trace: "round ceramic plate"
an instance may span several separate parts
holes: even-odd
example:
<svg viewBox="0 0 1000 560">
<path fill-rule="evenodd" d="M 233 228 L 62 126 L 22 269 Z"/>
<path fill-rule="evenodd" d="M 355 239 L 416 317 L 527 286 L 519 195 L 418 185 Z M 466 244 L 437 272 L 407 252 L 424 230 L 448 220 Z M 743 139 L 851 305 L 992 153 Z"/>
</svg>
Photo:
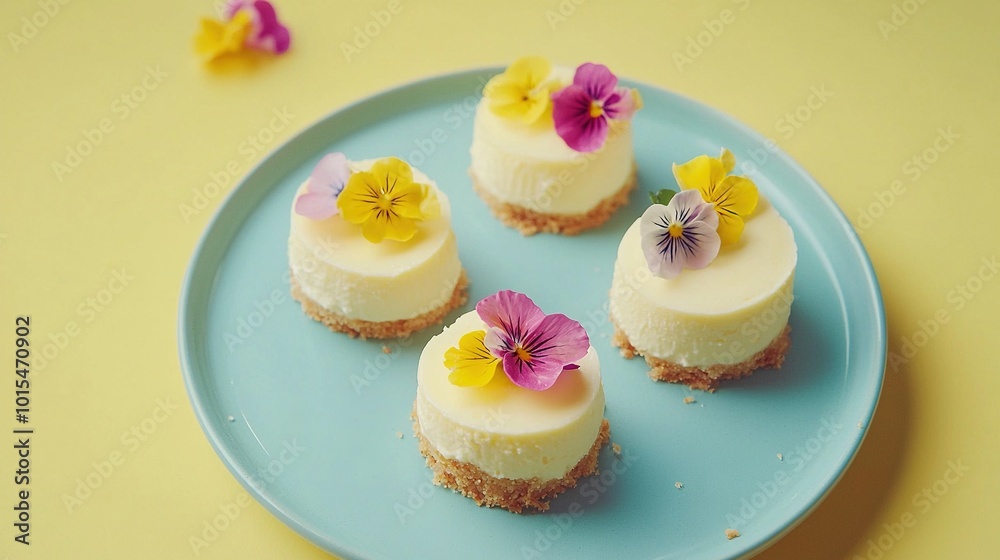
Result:
<svg viewBox="0 0 1000 560">
<path fill-rule="evenodd" d="M 807 173 L 745 126 L 707 107 L 658 88 L 637 83 L 646 105 L 633 119 L 640 188 L 604 227 L 573 237 L 542 235 L 527 238 L 499 224 L 473 192 L 467 173 L 474 108 L 492 68 L 432 78 L 378 94 L 326 117 L 274 152 L 232 192 L 210 224 L 193 257 L 183 289 L 179 321 L 180 355 L 190 399 L 206 434 L 226 466 L 256 499 L 292 528 L 322 548 L 347 558 L 733 558 L 760 552 L 806 516 L 836 484 L 858 450 L 876 406 L 883 376 L 886 345 L 884 315 L 877 282 L 863 247 L 839 209 Z M 339 150 L 355 160 L 393 155 L 404 158 L 436 180 L 450 198 L 461 259 L 471 279 L 470 303 L 446 318 L 449 323 L 478 300 L 503 288 L 525 292 L 545 311 L 565 313 L 584 324 L 600 357 L 613 441 L 622 447 L 618 458 L 606 447 L 600 455 L 601 473 L 555 499 L 549 513 L 521 515 L 476 506 L 472 500 L 433 485 L 410 426 L 417 358 L 427 340 L 442 327 L 433 327 L 402 341 L 363 341 L 334 333 L 305 316 L 289 294 L 286 247 L 293 193 L 323 154 Z M 611 344 L 606 309 L 614 258 L 621 235 L 649 203 L 646 191 L 675 186 L 670 165 L 701 154 L 717 155 L 722 145 L 735 152 L 739 171 L 749 175 L 792 226 L 798 246 L 791 347 L 781 371 L 761 370 L 712 394 L 648 380 L 642 360 L 624 360 Z M 726 529 L 738 530 L 741 536 L 729 541 Z"/>
</svg>

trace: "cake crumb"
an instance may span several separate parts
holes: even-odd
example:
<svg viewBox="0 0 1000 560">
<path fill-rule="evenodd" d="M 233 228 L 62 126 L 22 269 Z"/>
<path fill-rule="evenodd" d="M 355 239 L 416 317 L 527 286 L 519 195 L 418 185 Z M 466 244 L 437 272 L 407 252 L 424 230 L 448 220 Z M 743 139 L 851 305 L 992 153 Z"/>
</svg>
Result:
<svg viewBox="0 0 1000 560">
<path fill-rule="evenodd" d="M 781 453 L 777 453 L 777 458 L 779 461 L 783 461 L 783 454 Z"/>
<path fill-rule="evenodd" d="M 615 455 L 620 457 L 622 452 L 622 449 L 620 445 L 616 443 L 612 443 L 612 450 Z"/>
<path fill-rule="evenodd" d="M 678 481 L 679 482 L 675 482 L 674 486 L 678 489 L 682 489 L 683 488 L 683 484 L 682 483 Z"/>
<path fill-rule="evenodd" d="M 383 345 L 382 348 L 382 352 L 385 354 L 390 354 L 392 353 L 392 349 L 388 346 L 387 345 Z"/>
<path fill-rule="evenodd" d="M 228 417 L 227 415 L 227 421 L 231 423 L 235 421 L 235 417 L 233 415 L 229 415 Z"/>
<path fill-rule="evenodd" d="M 726 529 L 725 532 L 727 539 L 731 540 L 740 536 L 740 532 L 738 530 L 730 529 Z"/>
<path fill-rule="evenodd" d="M 857 424 L 857 428 L 860 429 L 864 428 L 863 427 L 863 424 L 860 420 Z"/>
<path fill-rule="evenodd" d="M 396 433 L 396 437 L 399 439 L 401 439 L 403 438 L 403 434 L 401 431 L 397 431 Z"/>
<path fill-rule="evenodd" d="M 683 401 L 686 405 L 687 404 L 695 403 L 697 401 L 693 398 L 695 397 L 688 396 L 683 399 Z"/>
</svg>

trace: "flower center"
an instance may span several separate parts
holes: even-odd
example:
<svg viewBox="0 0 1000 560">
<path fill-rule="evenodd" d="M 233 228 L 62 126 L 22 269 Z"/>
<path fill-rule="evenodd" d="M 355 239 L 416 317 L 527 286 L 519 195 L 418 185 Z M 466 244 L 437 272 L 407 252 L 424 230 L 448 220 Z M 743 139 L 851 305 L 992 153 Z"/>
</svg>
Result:
<svg viewBox="0 0 1000 560">
<path fill-rule="evenodd" d="M 673 238 L 677 238 L 682 236 L 684 229 L 682 225 L 677 223 L 673 223 L 668 227 L 668 231 L 669 235 Z"/>
<path fill-rule="evenodd" d="M 603 114 L 603 106 L 601 102 L 597 100 L 592 100 L 590 106 L 589 110 L 589 114 L 591 118 L 600 118 Z"/>
<path fill-rule="evenodd" d="M 525 349 L 519 345 L 515 347 L 515 352 L 520 360 L 526 362 L 530 362 L 532 358 L 530 353 Z"/>
<path fill-rule="evenodd" d="M 382 193 L 379 197 L 376 203 L 380 210 L 389 211 L 392 207 L 392 198 L 386 193 Z"/>
</svg>

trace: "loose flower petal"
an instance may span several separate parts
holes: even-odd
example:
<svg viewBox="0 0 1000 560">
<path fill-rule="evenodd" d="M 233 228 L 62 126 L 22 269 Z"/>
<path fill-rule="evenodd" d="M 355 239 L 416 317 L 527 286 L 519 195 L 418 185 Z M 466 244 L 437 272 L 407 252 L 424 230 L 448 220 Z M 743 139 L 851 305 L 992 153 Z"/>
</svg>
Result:
<svg viewBox="0 0 1000 560">
<path fill-rule="evenodd" d="M 695 269 L 703 268 L 713 261 L 719 252 L 721 241 L 716 229 L 719 224 L 719 218 L 712 205 L 703 201 L 699 192 L 694 190 L 687 190 L 675 195 L 668 205 L 655 204 L 646 209 L 640 220 L 640 243 L 650 271 L 656 276 L 668 279 L 676 277 L 684 268 Z"/>
<path fill-rule="evenodd" d="M 255 48 L 272 52 L 276 54 L 281 54 L 287 51 L 290 45 L 290 34 L 287 28 L 279 22 L 276 12 L 272 4 L 264 0 L 256 0 L 252 4 L 258 15 L 258 26 L 257 33 L 249 38 L 249 46 Z"/>
<path fill-rule="evenodd" d="M 225 20 L 221 22 L 207 19 L 202 19 L 201 30 L 195 39 L 195 49 L 207 62 L 229 53 L 236 53 L 246 49 L 262 50 L 280 54 L 288 50 L 291 38 L 288 29 L 280 23 L 273 5 L 265 0 L 231 0 L 227 5 L 225 11 Z"/>
<path fill-rule="evenodd" d="M 446 351 L 444 365 L 451 370 L 449 381 L 455 385 L 465 387 L 480 387 L 486 385 L 494 376 L 500 364 L 500 360 L 490 352 L 484 343 L 485 330 L 478 330 L 466 334 L 461 337 L 458 348 L 453 347 Z"/>
<path fill-rule="evenodd" d="M 226 54 L 238 52 L 242 47 L 246 39 L 252 33 L 252 16 L 244 11 L 236 14 L 230 19 L 224 22 L 203 18 L 200 23 L 201 27 L 199 34 L 195 37 L 195 51 L 206 61 L 214 60 Z"/>
<path fill-rule="evenodd" d="M 576 368 L 574 362 L 584 357 L 589 350 L 590 344 L 588 335 L 579 323 L 560 314 L 546 315 L 524 294 L 505 290 L 481 300 L 476 308 L 480 317 L 489 327 L 484 337 L 484 343 L 491 353 L 502 360 L 504 372 L 514 384 L 532 390 L 544 390 L 550 388 L 564 370 Z"/>
</svg>

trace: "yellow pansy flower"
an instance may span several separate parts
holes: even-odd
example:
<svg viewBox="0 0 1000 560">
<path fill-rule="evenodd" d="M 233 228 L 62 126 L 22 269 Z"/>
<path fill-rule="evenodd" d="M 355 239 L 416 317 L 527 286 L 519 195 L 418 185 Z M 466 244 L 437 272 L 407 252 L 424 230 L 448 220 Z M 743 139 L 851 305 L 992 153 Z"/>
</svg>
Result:
<svg viewBox="0 0 1000 560">
<path fill-rule="evenodd" d="M 544 118 L 551 119 L 551 110 L 552 106 L 551 95 L 553 91 L 560 89 L 561 85 L 558 81 L 550 78 L 552 66 L 545 58 L 537 56 L 519 58 L 502 73 L 495 76 L 484 87 L 484 95 L 487 99 L 490 111 L 500 117 L 518 120 L 526 124 L 532 124 Z"/>
<path fill-rule="evenodd" d="M 485 346 L 485 330 L 479 330 L 465 334 L 460 338 L 458 348 L 452 347 L 447 350 L 445 354 L 444 365 L 451 370 L 449 380 L 452 384 L 463 387 L 478 387 L 485 386 L 494 376 L 500 364 L 500 360 Z"/>
<path fill-rule="evenodd" d="M 222 22 L 206 18 L 201 19 L 201 30 L 195 38 L 195 49 L 198 54 L 207 61 L 213 60 L 225 54 L 237 52 L 241 50 L 248 36 L 253 30 L 253 20 L 251 14 L 245 10 L 240 10 L 233 15 L 232 19 Z"/>
<path fill-rule="evenodd" d="M 440 214 L 439 201 L 429 185 L 414 182 L 411 168 L 407 163 L 397 158 L 391 157 L 377 160 L 369 170 L 352 173 L 343 190 L 337 198 L 337 205 L 343 218 L 350 223 L 361 225 L 363 237 L 375 244 L 385 239 L 407 242 L 417 233 L 417 222 L 435 218 Z"/>
<path fill-rule="evenodd" d="M 678 184 L 684 190 L 697 189 L 705 201 L 713 204 L 719 218 L 718 233 L 723 245 L 729 245 L 738 242 L 744 228 L 744 219 L 751 215 L 757 206 L 758 192 L 756 185 L 748 177 L 729 175 L 735 166 L 735 158 L 728 149 L 723 148 L 719 158 L 713 158 L 706 155 L 698 156 L 681 165 L 673 164 L 673 173 Z"/>
</svg>

